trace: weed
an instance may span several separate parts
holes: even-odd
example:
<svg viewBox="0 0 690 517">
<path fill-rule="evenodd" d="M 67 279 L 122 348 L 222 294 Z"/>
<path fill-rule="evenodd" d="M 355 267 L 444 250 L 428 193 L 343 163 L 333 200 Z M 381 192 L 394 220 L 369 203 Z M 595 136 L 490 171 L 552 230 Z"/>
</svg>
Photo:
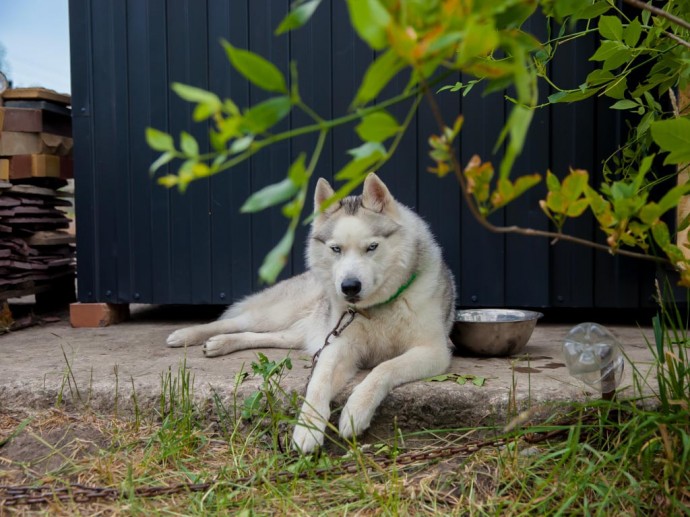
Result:
<svg viewBox="0 0 690 517">
<path fill-rule="evenodd" d="M 660 405 L 660 411 L 665 414 L 682 411 L 687 413 L 690 409 L 690 341 L 687 329 L 687 324 L 690 319 L 690 289 L 686 293 L 686 314 L 682 315 L 677 304 L 669 301 L 669 295 L 664 296 L 657 282 L 657 294 L 659 302 L 659 312 L 653 319 L 654 341 L 654 347 L 650 347 L 655 358 L 658 387 L 658 394 Z M 665 294 L 672 291 L 666 279 Z"/>
<path fill-rule="evenodd" d="M 273 448 L 281 451 L 285 450 L 287 439 L 281 441 L 281 436 L 285 435 L 284 428 L 287 423 L 294 423 L 294 416 L 298 402 L 296 393 L 287 394 L 281 386 L 281 382 L 288 370 L 292 370 L 292 363 L 289 356 L 278 361 L 269 360 L 263 353 L 257 353 L 257 361 L 251 362 L 251 368 L 254 376 L 261 376 L 262 382 L 258 389 L 249 394 L 243 402 L 240 417 L 245 421 L 256 424 L 254 430 L 260 437 L 267 434 L 271 437 Z M 236 387 L 248 377 L 248 372 L 240 372 L 236 378 Z"/>
</svg>

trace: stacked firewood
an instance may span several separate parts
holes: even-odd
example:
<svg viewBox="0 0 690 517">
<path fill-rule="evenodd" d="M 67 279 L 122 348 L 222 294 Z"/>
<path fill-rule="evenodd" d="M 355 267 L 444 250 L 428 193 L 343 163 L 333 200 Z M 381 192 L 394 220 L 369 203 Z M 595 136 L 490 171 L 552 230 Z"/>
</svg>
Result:
<svg viewBox="0 0 690 517">
<path fill-rule="evenodd" d="M 71 153 L 72 145 L 69 97 L 45 90 L 33 88 L 4 91 L 0 110 L 0 300 L 54 290 L 57 285 L 73 289 L 75 265 L 74 234 L 66 230 L 70 227 L 71 194 L 62 190 L 72 176 Z"/>
</svg>

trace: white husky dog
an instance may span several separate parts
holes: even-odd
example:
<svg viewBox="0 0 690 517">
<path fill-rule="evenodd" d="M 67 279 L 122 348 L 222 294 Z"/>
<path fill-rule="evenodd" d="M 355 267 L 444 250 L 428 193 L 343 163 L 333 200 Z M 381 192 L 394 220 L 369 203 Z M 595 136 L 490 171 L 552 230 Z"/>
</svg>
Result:
<svg viewBox="0 0 690 517">
<path fill-rule="evenodd" d="M 383 182 L 373 172 L 365 179 L 362 196 L 349 196 L 320 212 L 319 207 L 335 193 L 325 178 L 318 179 L 314 200 L 316 213 L 306 251 L 308 271 L 248 297 L 232 306 L 216 322 L 177 330 L 168 337 L 167 344 L 174 347 L 202 344 L 204 355 L 211 357 L 254 348 L 300 348 L 313 355 L 320 351 L 309 384 L 293 437 L 293 446 L 306 454 L 323 444 L 325 430 L 330 414 L 330 403 L 359 369 L 373 369 L 351 394 L 340 416 L 339 431 L 344 438 L 359 434 L 369 426 L 376 409 L 391 390 L 398 385 L 442 373 L 448 368 L 451 358 L 449 335 L 454 318 L 455 287 L 452 276 L 426 223 L 410 209 L 396 202 Z M 327 338 L 332 330 L 343 327 L 351 317 L 353 321 L 341 332 Z"/>
</svg>

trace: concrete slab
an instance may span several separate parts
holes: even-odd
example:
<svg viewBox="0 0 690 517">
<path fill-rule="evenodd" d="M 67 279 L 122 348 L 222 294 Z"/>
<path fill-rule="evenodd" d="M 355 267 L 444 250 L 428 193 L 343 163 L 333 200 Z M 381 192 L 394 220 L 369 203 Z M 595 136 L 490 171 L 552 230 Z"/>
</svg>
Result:
<svg viewBox="0 0 690 517">
<path fill-rule="evenodd" d="M 247 351 L 224 357 L 206 359 L 199 348 L 171 349 L 164 345 L 166 336 L 174 329 L 212 319 L 215 312 L 166 307 L 134 309 L 132 321 L 114 326 L 94 329 L 75 329 L 70 327 L 65 316 L 63 322 L 23 330 L 0 337 L 0 410 L 19 407 L 48 407 L 62 399 L 64 403 L 78 405 L 85 403 L 98 412 L 123 411 L 132 408 L 132 394 L 134 389 L 139 408 L 158 406 L 162 376 L 169 368 L 174 376 L 184 361 L 194 378 L 194 396 L 200 402 L 209 401 L 215 392 L 228 401 L 234 398 L 234 377 L 239 370 L 251 371 L 250 365 L 256 358 L 256 351 Z M 469 382 L 462 386 L 452 382 L 416 382 L 398 387 L 385 399 L 372 424 L 373 433 L 389 433 L 395 420 L 402 430 L 469 427 L 505 423 L 508 414 L 517 407 L 553 402 L 566 402 L 598 396 L 592 390 L 568 375 L 560 350 L 562 339 L 571 326 L 539 323 L 526 349 L 530 358 L 482 358 L 454 357 L 450 371 L 459 374 L 470 374 L 486 377 L 486 383 L 480 387 Z M 633 364 L 653 387 L 652 356 L 645 342 L 653 334 L 649 328 L 616 325 L 609 327 L 620 339 L 627 357 L 623 384 L 631 394 Z M 285 391 L 303 393 L 309 373 L 310 358 L 297 350 L 290 353 L 294 365 L 282 382 Z M 236 396 L 240 400 L 259 386 L 260 378 L 249 376 L 237 390 Z M 286 351 L 267 349 L 262 351 L 271 359 L 282 359 Z M 352 388 L 354 382 L 335 402 L 341 405 Z"/>
</svg>

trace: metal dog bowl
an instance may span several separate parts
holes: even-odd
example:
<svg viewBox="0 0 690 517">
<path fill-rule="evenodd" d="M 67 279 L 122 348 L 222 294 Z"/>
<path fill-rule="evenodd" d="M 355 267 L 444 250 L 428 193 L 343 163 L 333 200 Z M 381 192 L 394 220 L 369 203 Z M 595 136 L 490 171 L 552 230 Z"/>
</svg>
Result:
<svg viewBox="0 0 690 517">
<path fill-rule="evenodd" d="M 451 340 L 460 351 L 486 356 L 506 356 L 516 354 L 523 350 L 532 334 L 538 319 L 544 315 L 534 311 L 503 309 L 472 309 L 456 311 L 456 319 L 451 334 Z"/>
</svg>

